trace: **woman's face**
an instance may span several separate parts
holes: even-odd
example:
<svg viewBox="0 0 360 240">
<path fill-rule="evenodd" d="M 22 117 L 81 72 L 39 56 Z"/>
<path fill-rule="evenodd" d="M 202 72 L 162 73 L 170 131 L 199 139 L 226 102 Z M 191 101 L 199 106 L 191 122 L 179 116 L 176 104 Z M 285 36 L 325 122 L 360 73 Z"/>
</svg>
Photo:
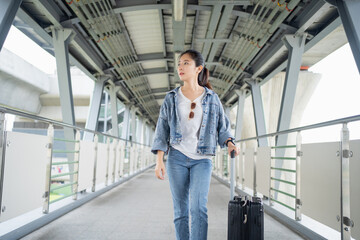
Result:
<svg viewBox="0 0 360 240">
<path fill-rule="evenodd" d="M 195 61 L 188 55 L 190 54 L 184 54 L 184 55 L 180 57 L 177 68 L 177 70 L 180 80 L 185 81 L 197 81 L 197 77 L 199 73 L 202 69 L 202 66 L 196 67 Z"/>
</svg>

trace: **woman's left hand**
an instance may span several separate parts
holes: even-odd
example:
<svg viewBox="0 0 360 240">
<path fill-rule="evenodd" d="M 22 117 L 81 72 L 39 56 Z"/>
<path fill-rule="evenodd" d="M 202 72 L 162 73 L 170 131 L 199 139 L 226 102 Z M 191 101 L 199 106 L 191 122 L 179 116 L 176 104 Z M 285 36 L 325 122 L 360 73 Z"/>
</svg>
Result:
<svg viewBox="0 0 360 240">
<path fill-rule="evenodd" d="M 235 146 L 232 142 L 228 142 L 228 154 L 231 155 L 231 152 L 234 151 L 235 151 L 235 156 L 239 155 L 240 150 L 239 149 L 239 148 Z"/>
</svg>

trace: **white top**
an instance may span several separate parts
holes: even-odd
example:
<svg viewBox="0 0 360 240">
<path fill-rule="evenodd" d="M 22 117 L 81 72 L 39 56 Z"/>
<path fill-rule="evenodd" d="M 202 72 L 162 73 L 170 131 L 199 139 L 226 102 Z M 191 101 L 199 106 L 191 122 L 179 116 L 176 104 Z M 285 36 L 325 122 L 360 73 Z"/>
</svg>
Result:
<svg viewBox="0 0 360 240">
<path fill-rule="evenodd" d="M 178 144 L 172 145 L 172 147 L 178 150 L 188 157 L 194 159 L 203 159 L 207 157 L 197 153 L 197 148 L 199 136 L 199 132 L 202 120 L 203 114 L 201 102 L 205 94 L 205 88 L 202 94 L 193 101 L 190 101 L 187 97 L 184 96 L 182 92 L 180 86 L 179 90 L 177 111 L 178 110 L 181 129 L 182 137 L 182 141 Z M 196 102 L 196 107 L 192 110 L 194 113 L 194 117 L 190 119 L 189 116 L 191 109 L 191 103 Z"/>
</svg>

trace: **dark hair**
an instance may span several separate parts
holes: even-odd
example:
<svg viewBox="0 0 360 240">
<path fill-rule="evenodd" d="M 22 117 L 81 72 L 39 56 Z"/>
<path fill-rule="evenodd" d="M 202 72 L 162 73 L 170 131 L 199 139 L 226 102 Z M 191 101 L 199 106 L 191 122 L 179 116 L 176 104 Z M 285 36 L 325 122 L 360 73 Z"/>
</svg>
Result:
<svg viewBox="0 0 360 240">
<path fill-rule="evenodd" d="M 209 71 L 205 66 L 204 58 L 203 57 L 199 51 L 193 50 L 190 49 L 185 51 L 180 54 L 180 57 L 186 54 L 188 54 L 195 62 L 196 67 L 203 66 L 203 68 L 201 72 L 199 73 L 198 78 L 198 84 L 201 86 L 205 86 L 210 89 L 213 90 L 213 89 L 209 81 Z"/>
</svg>

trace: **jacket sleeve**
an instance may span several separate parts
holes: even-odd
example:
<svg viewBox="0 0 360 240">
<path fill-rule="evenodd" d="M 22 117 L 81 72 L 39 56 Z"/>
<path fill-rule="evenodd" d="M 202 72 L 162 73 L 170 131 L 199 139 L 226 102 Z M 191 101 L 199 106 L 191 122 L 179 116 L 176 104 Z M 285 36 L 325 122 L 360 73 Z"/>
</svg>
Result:
<svg viewBox="0 0 360 240">
<path fill-rule="evenodd" d="M 155 134 L 153 142 L 151 151 L 152 153 L 157 154 L 158 149 L 159 150 L 163 151 L 166 153 L 168 149 L 168 143 L 170 131 L 167 114 L 167 106 L 166 99 L 165 99 L 160 109 L 160 113 L 158 119 L 156 127 Z"/>
<path fill-rule="evenodd" d="M 219 116 L 217 129 L 218 133 L 218 142 L 221 148 L 227 147 L 225 143 L 228 138 L 230 138 L 234 140 L 234 138 L 230 131 L 231 131 L 231 126 L 230 122 L 228 118 L 224 112 L 224 110 L 220 100 L 217 95 L 219 106 Z"/>
</svg>

